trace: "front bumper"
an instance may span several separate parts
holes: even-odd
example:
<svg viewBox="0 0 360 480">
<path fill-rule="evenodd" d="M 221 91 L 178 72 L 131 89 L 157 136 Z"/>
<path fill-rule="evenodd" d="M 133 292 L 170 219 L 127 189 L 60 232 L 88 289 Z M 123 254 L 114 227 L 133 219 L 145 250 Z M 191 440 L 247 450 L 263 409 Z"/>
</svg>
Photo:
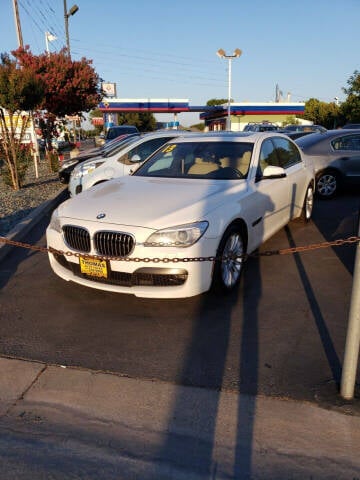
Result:
<svg viewBox="0 0 360 480">
<path fill-rule="evenodd" d="M 209 290 L 211 284 L 213 268 L 213 261 L 208 260 L 196 261 L 186 260 L 194 258 L 214 256 L 217 248 L 217 240 L 202 238 L 193 246 L 187 248 L 165 247 L 145 247 L 141 244 L 137 244 L 129 256 L 119 260 L 107 260 L 107 272 L 106 277 L 88 275 L 81 272 L 80 263 L 81 252 L 72 251 L 65 243 L 62 235 L 48 227 L 47 232 L 47 246 L 67 254 L 49 253 L 50 266 L 57 275 L 67 281 L 71 281 L 86 286 L 97 289 L 114 292 L 132 294 L 138 297 L 149 298 L 182 298 L 194 296 Z"/>
</svg>

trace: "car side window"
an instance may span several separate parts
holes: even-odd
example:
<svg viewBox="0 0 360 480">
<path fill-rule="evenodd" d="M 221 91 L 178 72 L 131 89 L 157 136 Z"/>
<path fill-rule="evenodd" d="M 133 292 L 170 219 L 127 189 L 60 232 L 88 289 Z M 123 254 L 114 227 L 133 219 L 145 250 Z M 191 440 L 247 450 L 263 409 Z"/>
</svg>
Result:
<svg viewBox="0 0 360 480">
<path fill-rule="evenodd" d="M 129 165 L 134 164 L 130 160 L 134 155 L 138 155 L 142 161 L 143 161 L 160 147 L 171 139 L 168 137 L 161 137 L 144 142 L 136 146 L 120 157 L 119 157 L 117 161 L 124 164 Z"/>
<path fill-rule="evenodd" d="M 157 138 L 143 143 L 136 147 L 135 148 L 133 152 L 132 151 L 131 156 L 138 155 L 139 155 L 140 158 L 142 162 L 143 161 L 160 147 L 165 143 L 171 139 L 169 138 L 161 137 L 163 138 Z"/>
<path fill-rule="evenodd" d="M 285 169 L 291 166 L 301 162 L 301 156 L 299 151 L 295 144 L 285 138 L 279 137 L 272 139 L 276 149 L 277 156 L 279 159 L 279 166 Z"/>
<path fill-rule="evenodd" d="M 360 135 L 354 135 L 349 135 L 341 137 L 335 138 L 337 139 L 332 140 L 331 144 L 333 149 L 337 151 L 342 150 L 350 151 L 349 150 L 355 151 L 359 151 L 360 149 Z"/>
<path fill-rule="evenodd" d="M 262 177 L 264 171 L 267 166 L 279 166 L 279 158 L 277 157 L 277 153 L 274 145 L 271 139 L 266 139 L 262 144 L 260 154 L 258 167 L 257 172 L 257 177 Z"/>
</svg>

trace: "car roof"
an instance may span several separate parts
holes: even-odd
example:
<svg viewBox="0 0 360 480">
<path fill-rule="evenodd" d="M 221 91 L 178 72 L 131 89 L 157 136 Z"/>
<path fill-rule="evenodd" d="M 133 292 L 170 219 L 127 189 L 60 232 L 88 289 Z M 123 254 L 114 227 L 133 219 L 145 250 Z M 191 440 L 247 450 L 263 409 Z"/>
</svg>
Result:
<svg viewBox="0 0 360 480">
<path fill-rule="evenodd" d="M 217 131 L 219 132 L 195 133 L 190 136 L 184 136 L 178 139 L 173 139 L 168 143 L 183 142 L 191 142 L 220 141 L 232 141 L 239 142 L 254 143 L 258 140 L 262 138 L 268 138 L 281 137 L 289 140 L 287 135 L 272 131 L 262 132 L 256 132 L 250 131 L 242 132 L 237 132 Z"/>
<path fill-rule="evenodd" d="M 143 133 L 141 135 L 142 137 L 149 136 L 155 136 L 157 137 L 173 135 L 175 136 L 182 135 L 187 135 L 195 133 L 185 130 L 160 130 L 158 131 L 149 132 Z"/>
<path fill-rule="evenodd" d="M 356 135 L 356 130 L 352 129 L 338 129 L 334 130 L 328 130 L 324 132 L 315 132 L 305 136 L 299 138 L 294 140 L 300 148 L 305 149 L 310 148 L 321 143 L 327 143 L 334 138 L 339 137 L 346 135 Z"/>
<path fill-rule="evenodd" d="M 156 131 L 152 132 L 133 135 L 129 135 L 123 139 L 125 142 L 121 142 L 116 146 L 114 145 L 112 149 L 105 155 L 100 154 L 95 157 L 85 160 L 82 164 L 88 164 L 97 160 L 98 159 L 103 159 L 107 160 L 124 151 L 142 143 L 148 140 L 165 137 L 179 137 L 185 135 L 193 135 L 193 132 L 172 130 L 158 132 Z"/>
</svg>

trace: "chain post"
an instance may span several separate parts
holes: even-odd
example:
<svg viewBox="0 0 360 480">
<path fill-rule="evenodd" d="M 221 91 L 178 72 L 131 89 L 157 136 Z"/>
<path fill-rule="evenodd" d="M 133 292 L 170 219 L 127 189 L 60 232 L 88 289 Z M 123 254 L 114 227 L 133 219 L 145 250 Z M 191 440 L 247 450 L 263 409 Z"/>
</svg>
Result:
<svg viewBox="0 0 360 480">
<path fill-rule="evenodd" d="M 358 243 L 356 251 L 354 272 L 351 299 L 348 326 L 345 348 L 343 367 L 342 373 L 340 395 L 346 400 L 352 400 L 354 396 L 357 368 L 359 355 L 360 337 L 360 243 Z M 360 213 L 359 216 L 359 231 L 358 233 L 360 237 Z"/>
</svg>

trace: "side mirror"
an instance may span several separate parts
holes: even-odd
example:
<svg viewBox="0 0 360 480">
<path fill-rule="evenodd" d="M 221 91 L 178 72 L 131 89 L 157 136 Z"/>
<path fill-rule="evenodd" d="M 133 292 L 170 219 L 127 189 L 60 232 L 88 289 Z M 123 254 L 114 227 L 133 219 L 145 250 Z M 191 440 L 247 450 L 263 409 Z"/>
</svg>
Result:
<svg viewBox="0 0 360 480">
<path fill-rule="evenodd" d="M 286 173 L 284 169 L 284 168 L 276 166 L 267 166 L 264 170 L 262 177 L 262 178 L 269 179 L 285 178 L 286 177 Z"/>
<path fill-rule="evenodd" d="M 131 163 L 132 162 L 133 163 L 137 163 L 142 161 L 140 156 L 137 154 L 136 154 L 134 155 L 130 158 Z"/>
</svg>

